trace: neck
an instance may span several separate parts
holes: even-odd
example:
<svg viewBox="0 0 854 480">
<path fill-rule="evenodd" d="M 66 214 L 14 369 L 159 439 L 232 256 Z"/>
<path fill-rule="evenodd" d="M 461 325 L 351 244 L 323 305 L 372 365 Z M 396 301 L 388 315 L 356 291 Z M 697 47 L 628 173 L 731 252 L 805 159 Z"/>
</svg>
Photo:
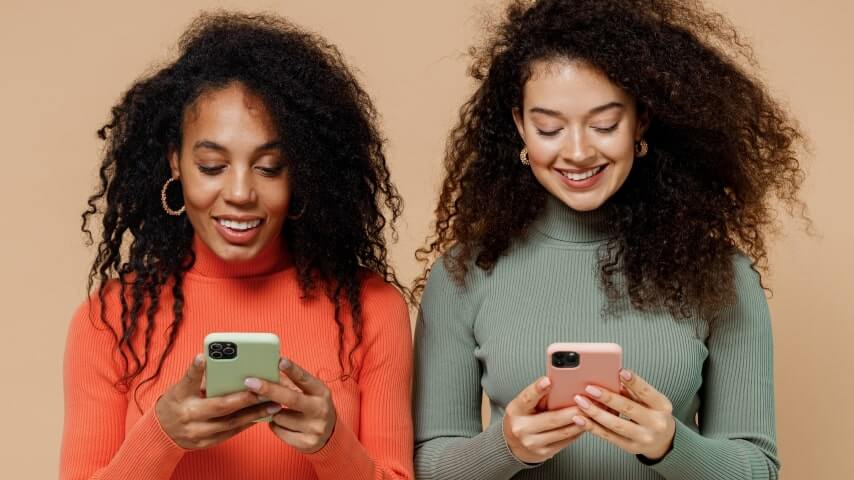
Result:
<svg viewBox="0 0 854 480">
<path fill-rule="evenodd" d="M 212 251 L 197 234 L 193 240 L 193 248 L 196 258 L 192 267 L 191 272 L 207 277 L 218 278 L 241 278 L 267 275 L 287 269 L 292 264 L 282 243 L 281 237 L 274 238 L 253 258 L 241 261 L 229 261 L 221 258 Z"/>
<path fill-rule="evenodd" d="M 533 224 L 533 228 L 553 240 L 570 243 L 589 243 L 600 242 L 614 237 L 616 233 L 612 224 L 608 222 L 606 213 L 602 207 L 592 211 L 582 212 L 573 209 L 549 193 L 544 209 Z"/>
</svg>

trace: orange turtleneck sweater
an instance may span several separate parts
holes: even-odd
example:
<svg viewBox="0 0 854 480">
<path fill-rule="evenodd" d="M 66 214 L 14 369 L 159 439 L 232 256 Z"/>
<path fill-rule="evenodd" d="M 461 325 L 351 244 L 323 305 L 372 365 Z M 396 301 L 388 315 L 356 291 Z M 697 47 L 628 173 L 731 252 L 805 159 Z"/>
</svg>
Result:
<svg viewBox="0 0 854 480">
<path fill-rule="evenodd" d="M 399 292 L 376 275 L 369 275 L 363 283 L 363 339 L 355 354 L 356 374 L 342 381 L 338 357 L 338 334 L 333 305 L 322 292 L 302 300 L 295 272 L 277 241 L 248 263 L 223 262 L 197 238 L 194 243 L 197 260 L 184 279 L 184 319 L 158 377 L 137 389 L 138 382 L 150 377 L 165 346 L 166 330 L 172 318 L 172 297 L 169 287 L 163 290 L 151 337 L 149 364 L 125 393 L 114 387 L 123 371 L 113 334 L 100 322 L 98 299 L 83 303 L 74 316 L 69 329 L 64 364 L 65 419 L 60 464 L 60 479 L 295 479 L 411 479 L 413 451 L 410 390 L 412 354 L 408 309 Z M 303 454 L 278 439 L 265 424 L 256 425 L 217 446 L 202 450 L 185 450 L 174 443 L 162 430 L 153 410 L 156 399 L 183 376 L 193 357 L 203 349 L 203 339 L 209 332 L 252 331 L 277 333 L 281 341 L 282 353 L 327 383 L 337 410 L 337 423 L 327 444 L 314 454 Z M 117 283 L 110 283 L 105 296 L 107 322 L 115 329 L 121 324 Z M 349 333 L 350 315 L 341 314 Z M 142 339 L 136 338 L 137 352 L 142 351 Z M 138 332 L 146 331 L 144 318 Z M 349 335 L 345 349 L 353 344 Z"/>
</svg>

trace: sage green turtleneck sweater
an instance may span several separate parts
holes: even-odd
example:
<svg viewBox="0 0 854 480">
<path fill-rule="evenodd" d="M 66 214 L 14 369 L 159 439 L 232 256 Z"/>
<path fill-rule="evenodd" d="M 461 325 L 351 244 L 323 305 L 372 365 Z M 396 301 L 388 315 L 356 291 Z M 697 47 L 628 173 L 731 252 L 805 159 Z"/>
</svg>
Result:
<svg viewBox="0 0 854 480">
<path fill-rule="evenodd" d="M 737 302 L 724 310 L 713 326 L 701 319 L 677 320 L 663 312 L 642 312 L 629 308 L 616 317 L 601 314 L 605 300 L 597 272 L 597 250 L 610 235 L 600 212 L 577 213 L 552 197 L 525 239 L 515 243 L 490 274 L 472 267 L 463 288 L 452 280 L 440 259 L 433 267 L 422 302 L 422 311 L 416 329 L 416 373 L 414 385 L 414 407 L 416 442 L 416 474 L 419 479 L 701 479 L 777 479 L 779 467 L 775 437 L 772 341 L 768 307 L 758 277 L 744 255 L 733 258 Z M 545 373 L 546 348 L 552 342 L 614 342 L 622 345 L 624 366 L 637 372 L 671 400 L 677 425 L 672 451 L 659 462 L 648 467 L 631 454 L 587 433 L 551 459 L 534 467 L 516 460 L 504 441 L 501 422 L 506 405 L 525 387 Z M 490 398 L 491 422 L 484 432 L 481 419 L 482 392 Z"/>
</svg>

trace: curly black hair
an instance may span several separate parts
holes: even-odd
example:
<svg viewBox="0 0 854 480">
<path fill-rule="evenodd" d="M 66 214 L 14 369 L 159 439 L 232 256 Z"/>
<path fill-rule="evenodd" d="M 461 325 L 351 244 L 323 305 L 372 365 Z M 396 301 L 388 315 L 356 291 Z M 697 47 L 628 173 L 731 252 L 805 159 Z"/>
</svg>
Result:
<svg viewBox="0 0 854 480">
<path fill-rule="evenodd" d="M 425 263 L 440 255 L 454 278 L 462 284 L 471 265 L 490 271 L 515 240 L 525 236 L 532 221 L 542 212 L 548 194 L 518 157 L 523 146 L 510 112 L 522 106 L 522 90 L 537 61 L 574 61 L 596 68 L 635 99 L 639 113 L 650 120 L 645 137 L 651 149 L 642 162 L 636 162 L 623 187 L 603 206 L 618 235 L 599 250 L 600 280 L 611 305 L 627 296 L 632 306 L 640 310 L 664 309 L 677 318 L 712 313 L 735 299 L 732 257 L 739 249 L 751 258 L 757 271 L 767 267 L 766 235 L 774 225 L 774 198 L 806 218 L 805 207 L 797 196 L 804 177 L 798 158 L 806 141 L 796 124 L 750 69 L 757 64 L 752 51 L 727 20 L 692 0 L 541 0 L 534 2 L 511 1 L 502 20 L 493 26 L 484 46 L 472 49 L 474 60 L 469 72 L 479 86 L 461 109 L 459 122 L 449 135 L 445 161 L 446 174 L 436 212 L 434 232 L 416 255 Z M 422 292 L 429 268 L 414 284 L 415 296 Z"/>
<path fill-rule="evenodd" d="M 167 159 L 170 149 L 181 149 L 183 115 L 202 94 L 237 82 L 263 100 L 282 137 L 294 208 L 304 208 L 298 220 L 287 221 L 282 236 L 297 271 L 303 296 L 312 296 L 319 288 L 335 305 L 334 319 L 339 328 L 339 360 L 343 372 L 345 356 L 353 372 L 353 353 L 361 340 L 361 285 L 366 272 L 375 272 L 406 294 L 389 263 L 384 230 L 390 224 L 393 239 L 397 239 L 394 224 L 402 212 L 402 201 L 390 179 L 375 107 L 345 63 L 338 49 L 317 35 L 305 31 L 278 16 L 217 12 L 199 15 L 180 38 L 178 59 L 133 84 L 112 109 L 112 119 L 97 132 L 107 145 L 100 169 L 100 188 L 89 198 L 81 228 L 94 243 L 89 226 L 94 216 L 102 215 L 100 243 L 88 279 L 88 291 L 92 292 L 97 277 L 102 322 L 111 328 L 124 364 L 124 375 L 116 386 L 125 390 L 149 363 L 150 340 L 162 290 L 170 287 L 174 298 L 168 342 L 149 381 L 158 375 L 183 319 L 182 278 L 195 261 L 192 249 L 193 228 L 185 215 L 177 219 L 164 213 L 160 204 L 160 189 L 171 174 Z M 121 306 L 120 328 L 108 325 L 104 312 L 104 294 L 111 279 L 119 279 Z M 350 309 L 355 343 L 348 353 L 344 352 L 345 327 L 340 315 L 345 307 Z M 131 342 L 141 335 L 141 351 Z"/>
</svg>

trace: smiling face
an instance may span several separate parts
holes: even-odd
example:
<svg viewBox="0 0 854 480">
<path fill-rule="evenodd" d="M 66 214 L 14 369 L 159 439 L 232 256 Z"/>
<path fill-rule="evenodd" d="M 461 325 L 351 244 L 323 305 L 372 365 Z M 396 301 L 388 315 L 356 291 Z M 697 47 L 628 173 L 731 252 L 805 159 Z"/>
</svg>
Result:
<svg viewBox="0 0 854 480">
<path fill-rule="evenodd" d="M 284 162 L 280 137 L 263 101 L 240 84 L 234 83 L 224 88 L 204 93 L 185 111 L 181 150 L 170 153 L 170 163 L 173 177 L 180 178 L 188 217 L 197 235 L 220 258 L 227 261 L 244 261 L 252 258 L 273 241 L 278 241 L 287 214 L 290 197 L 289 181 Z"/>
<path fill-rule="evenodd" d="M 513 118 L 527 148 L 532 171 L 537 179 L 549 192 L 568 206 L 578 211 L 589 211 L 599 208 L 621 187 L 628 176 L 634 161 L 634 144 L 642 138 L 645 127 L 639 120 L 634 100 L 598 70 L 579 62 L 557 61 L 540 61 L 533 64 L 531 78 L 524 84 L 522 108 L 513 110 Z"/>
</svg>

